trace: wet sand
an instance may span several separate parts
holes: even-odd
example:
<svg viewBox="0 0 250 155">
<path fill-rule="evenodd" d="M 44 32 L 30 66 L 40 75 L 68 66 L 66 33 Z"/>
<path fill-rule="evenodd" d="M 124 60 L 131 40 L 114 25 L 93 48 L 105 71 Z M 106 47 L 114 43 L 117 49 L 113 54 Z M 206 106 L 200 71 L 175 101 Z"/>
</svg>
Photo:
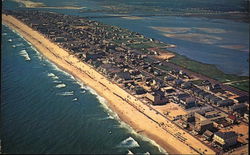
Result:
<svg viewBox="0 0 250 155">
<path fill-rule="evenodd" d="M 28 41 L 43 55 L 60 68 L 64 70 L 95 90 L 98 94 L 107 99 L 108 105 L 112 110 L 116 112 L 121 119 L 132 127 L 135 131 L 143 131 L 139 133 L 144 135 L 153 140 L 163 148 L 170 154 L 198 154 L 198 152 L 203 152 L 207 154 L 215 154 L 214 151 L 209 148 L 193 137 L 188 133 L 180 129 L 173 124 L 164 117 L 160 115 L 153 110 L 148 106 L 144 104 L 133 96 L 128 93 L 115 84 L 114 84 L 92 68 L 92 67 L 78 60 L 78 58 L 70 54 L 65 50 L 60 47 L 56 44 L 45 38 L 44 36 L 11 16 L 2 15 L 2 19 L 3 23 L 8 25 L 11 28 L 15 30 L 20 34 Z M 187 140 L 182 142 L 178 137 L 179 137 L 178 133 Z"/>
</svg>

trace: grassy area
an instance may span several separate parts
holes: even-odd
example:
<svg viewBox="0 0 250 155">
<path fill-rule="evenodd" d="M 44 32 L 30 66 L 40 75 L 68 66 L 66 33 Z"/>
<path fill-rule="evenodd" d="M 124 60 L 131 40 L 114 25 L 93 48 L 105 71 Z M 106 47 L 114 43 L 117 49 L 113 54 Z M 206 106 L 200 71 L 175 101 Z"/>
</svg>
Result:
<svg viewBox="0 0 250 155">
<path fill-rule="evenodd" d="M 201 86 L 201 84 L 203 80 L 195 80 L 191 82 L 196 85 Z"/>
<path fill-rule="evenodd" d="M 236 88 L 241 89 L 241 90 L 249 92 L 249 81 L 244 81 L 246 82 L 238 82 L 230 84 L 230 86 L 232 86 Z"/>
<path fill-rule="evenodd" d="M 175 53 L 176 55 L 175 57 L 170 60 L 170 62 L 171 62 L 178 65 L 188 69 L 194 72 L 196 72 L 204 75 L 219 81 L 222 82 L 226 82 L 240 80 L 244 80 L 249 78 L 250 77 L 244 76 L 238 76 L 230 74 L 226 74 L 221 71 L 220 70 L 215 67 L 217 66 L 202 63 L 195 61 L 192 60 L 187 58 L 188 57 L 182 56 L 180 55 Z"/>
</svg>

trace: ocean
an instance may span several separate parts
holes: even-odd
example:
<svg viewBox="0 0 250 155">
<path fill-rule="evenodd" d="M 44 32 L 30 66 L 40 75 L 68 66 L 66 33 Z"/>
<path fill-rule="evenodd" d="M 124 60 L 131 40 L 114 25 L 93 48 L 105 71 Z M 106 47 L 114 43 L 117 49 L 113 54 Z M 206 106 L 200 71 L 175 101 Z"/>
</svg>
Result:
<svg viewBox="0 0 250 155">
<path fill-rule="evenodd" d="M 72 76 L 61 70 L 45 58 L 33 47 L 21 37 L 4 25 L 2 28 L 2 79 L 1 83 L 2 105 L 1 109 L 2 135 L 2 153 L 34 153 L 50 154 L 54 153 L 63 154 L 81 154 L 85 153 L 104 154 L 116 153 L 125 154 L 130 152 L 142 154 L 157 154 L 166 152 L 152 141 L 144 137 L 139 135 L 129 126 L 120 120 L 116 113 L 112 112 L 107 106 L 106 100 L 98 95 L 94 90 L 76 80 Z"/>
</svg>

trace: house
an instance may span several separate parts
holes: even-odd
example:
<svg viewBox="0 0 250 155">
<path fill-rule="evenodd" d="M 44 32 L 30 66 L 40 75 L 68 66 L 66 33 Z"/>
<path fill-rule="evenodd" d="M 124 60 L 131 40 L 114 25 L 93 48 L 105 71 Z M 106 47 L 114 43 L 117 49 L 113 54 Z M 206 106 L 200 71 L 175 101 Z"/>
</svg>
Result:
<svg viewBox="0 0 250 155">
<path fill-rule="evenodd" d="M 211 120 L 207 119 L 200 121 L 195 121 L 195 132 L 196 130 L 199 134 L 203 134 L 206 130 L 213 130 L 213 122 Z"/>
<path fill-rule="evenodd" d="M 183 115 L 182 120 L 188 123 L 196 121 L 195 120 L 195 118 L 194 113 L 189 113 L 185 115 Z"/>
<path fill-rule="evenodd" d="M 236 123 L 237 118 L 236 117 L 235 115 L 228 115 L 228 117 L 226 117 L 226 120 L 232 124 Z"/>
<path fill-rule="evenodd" d="M 208 130 L 206 130 L 203 134 L 203 136 L 206 140 L 211 141 L 213 137 L 214 134 L 212 134 L 214 133 Z"/>
<path fill-rule="evenodd" d="M 218 132 L 214 133 L 213 140 L 213 142 L 219 145 L 224 149 L 230 148 L 229 147 L 234 145 L 237 144 L 237 140 L 238 136 L 235 132 L 231 131 L 229 132 Z"/>
<path fill-rule="evenodd" d="M 249 111 L 248 113 L 244 113 L 244 117 L 243 115 L 244 119 L 246 119 L 248 122 L 249 120 Z"/>
<path fill-rule="evenodd" d="M 241 104 L 232 105 L 234 106 L 229 107 L 230 110 L 234 112 L 242 113 L 243 114 L 246 110 L 247 112 L 247 105 L 243 103 L 239 103 Z"/>
<path fill-rule="evenodd" d="M 215 96 L 211 94 L 208 94 L 204 96 L 205 101 L 209 102 L 211 98 L 214 98 Z"/>
<path fill-rule="evenodd" d="M 187 89 L 191 88 L 192 84 L 191 82 L 185 82 L 181 84 L 181 88 L 183 89 Z"/>
<path fill-rule="evenodd" d="M 125 72 L 119 72 L 115 74 L 115 78 L 117 79 L 117 82 L 125 81 L 132 80 L 132 79 L 129 72 L 127 71 Z"/>
<path fill-rule="evenodd" d="M 213 97 L 210 99 L 210 103 L 215 104 L 213 105 L 217 105 L 218 102 L 222 100 L 218 97 Z"/>
<path fill-rule="evenodd" d="M 234 98 L 234 99 L 238 101 L 238 103 L 242 103 L 247 102 L 249 103 L 249 96 L 245 96 L 247 95 L 243 96 L 242 96 Z"/>
<path fill-rule="evenodd" d="M 138 95 L 145 94 L 147 92 L 141 87 L 138 86 L 134 89 L 136 94 Z"/>
<path fill-rule="evenodd" d="M 172 76 L 165 76 L 164 79 L 166 81 L 173 81 L 175 78 Z"/>
<path fill-rule="evenodd" d="M 66 41 L 66 38 L 62 37 L 57 37 L 53 40 L 56 42 L 62 42 Z"/>
<path fill-rule="evenodd" d="M 167 95 L 174 93 L 176 91 L 172 88 L 174 87 L 162 87 L 161 90 L 163 92 Z"/>
<path fill-rule="evenodd" d="M 211 85 L 211 82 L 207 80 L 205 80 L 200 83 L 204 86 L 208 86 Z"/>
<path fill-rule="evenodd" d="M 85 61 L 87 61 L 91 59 L 94 60 L 98 60 L 96 59 L 101 58 L 106 55 L 105 54 L 104 52 L 96 52 L 98 53 L 92 52 L 87 52 L 83 54 L 83 57 Z"/>
<path fill-rule="evenodd" d="M 230 99 L 226 99 L 228 100 L 221 100 L 216 103 L 218 107 L 226 107 L 230 106 L 234 104 L 234 101 Z"/>
<path fill-rule="evenodd" d="M 180 79 L 176 79 L 175 81 L 174 79 L 174 84 L 177 86 L 182 86 L 180 85 L 184 82 Z"/>
<path fill-rule="evenodd" d="M 149 91 L 146 95 L 146 97 L 150 100 L 151 100 L 153 105 L 161 105 L 166 103 L 167 101 L 168 103 L 168 99 L 165 97 L 163 92 L 158 90 L 157 91 L 151 92 L 149 94 Z"/>
<path fill-rule="evenodd" d="M 196 106 L 196 102 L 195 98 L 191 97 L 190 95 L 185 93 L 186 94 L 179 94 L 177 98 L 178 102 L 179 100 L 180 106 L 181 106 L 186 109 L 191 108 Z"/>
</svg>

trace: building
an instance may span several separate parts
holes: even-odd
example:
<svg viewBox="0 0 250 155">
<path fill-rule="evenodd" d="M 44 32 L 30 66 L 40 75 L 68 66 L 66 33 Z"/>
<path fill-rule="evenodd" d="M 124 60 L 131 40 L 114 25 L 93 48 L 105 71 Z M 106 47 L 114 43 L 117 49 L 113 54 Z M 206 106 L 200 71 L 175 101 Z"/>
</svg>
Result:
<svg viewBox="0 0 250 155">
<path fill-rule="evenodd" d="M 194 113 L 189 113 L 185 115 L 183 115 L 182 120 L 188 123 L 196 121 L 195 120 L 195 118 Z"/>
<path fill-rule="evenodd" d="M 196 102 L 195 98 L 191 97 L 189 94 L 185 93 L 183 94 L 179 94 L 177 98 L 177 101 L 181 104 L 179 105 L 186 109 L 191 108 L 196 106 Z"/>
<path fill-rule="evenodd" d="M 236 123 L 237 118 L 235 117 L 237 116 L 232 115 L 228 115 L 228 117 L 226 117 L 226 120 L 232 124 Z"/>
<path fill-rule="evenodd" d="M 214 134 L 212 134 L 214 133 L 208 130 L 206 130 L 203 134 L 203 136 L 206 140 L 211 141 L 213 137 Z"/>
<path fill-rule="evenodd" d="M 234 99 L 238 101 L 238 103 L 242 103 L 247 102 L 249 103 L 249 97 L 245 95 L 246 96 L 242 96 L 234 98 Z"/>
<path fill-rule="evenodd" d="M 142 87 L 138 86 L 134 89 L 136 94 L 139 95 L 147 93 L 146 92 Z"/>
<path fill-rule="evenodd" d="M 146 95 L 146 97 L 150 100 L 151 100 L 153 105 L 160 105 L 164 104 L 168 102 L 168 99 L 165 97 L 163 92 L 158 90 L 159 91 L 155 91 L 150 93 L 148 92 Z"/>
<path fill-rule="evenodd" d="M 231 131 L 232 132 L 218 132 L 214 133 L 213 140 L 213 142 L 219 145 L 224 149 L 228 149 L 227 148 L 236 144 L 237 144 L 237 140 L 238 136 L 236 133 Z"/>
<path fill-rule="evenodd" d="M 243 114 L 246 110 L 247 112 L 247 105 L 243 103 L 239 103 L 241 104 L 232 105 L 234 106 L 229 107 L 231 111 L 241 113 Z"/>
<path fill-rule="evenodd" d="M 203 134 L 206 130 L 213 130 L 213 122 L 207 119 L 205 120 L 199 121 L 195 121 L 195 132 L 196 130 L 199 134 Z"/>
<path fill-rule="evenodd" d="M 125 81 L 132 80 L 132 79 L 129 72 L 125 71 L 127 72 L 119 72 L 115 74 L 115 78 L 117 78 L 117 82 Z"/>
<path fill-rule="evenodd" d="M 230 106 L 234 104 L 234 101 L 230 99 L 226 99 L 228 100 L 221 100 L 217 102 L 217 106 L 220 107 L 226 107 Z"/>
</svg>

